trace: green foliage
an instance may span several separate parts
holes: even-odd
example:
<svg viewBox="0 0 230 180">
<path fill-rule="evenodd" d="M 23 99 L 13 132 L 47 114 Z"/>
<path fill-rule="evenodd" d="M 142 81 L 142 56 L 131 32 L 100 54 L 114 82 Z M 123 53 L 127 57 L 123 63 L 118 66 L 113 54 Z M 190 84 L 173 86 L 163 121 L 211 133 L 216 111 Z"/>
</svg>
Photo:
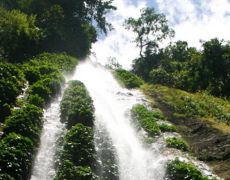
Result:
<svg viewBox="0 0 230 180">
<path fill-rule="evenodd" d="M 140 17 L 136 19 L 132 18 L 128 18 L 125 22 L 125 25 L 126 29 L 131 29 L 137 36 L 135 40 L 135 41 L 137 45 L 140 49 L 140 57 L 144 58 L 143 57 L 143 55 L 142 51 L 145 50 L 145 56 L 151 55 L 153 53 L 157 51 L 160 42 L 168 37 L 170 37 L 174 35 L 174 31 L 170 29 L 167 23 L 168 23 L 165 17 L 165 15 L 157 13 L 153 8 L 146 8 L 141 10 L 141 15 Z"/>
<path fill-rule="evenodd" d="M 176 113 L 181 114 L 183 114 L 188 117 L 197 117 L 212 118 L 218 121 L 222 121 L 228 124 L 230 123 L 230 118 L 229 113 L 230 105 L 229 101 L 214 97 L 205 93 L 198 93 L 192 94 L 181 90 L 165 87 L 167 86 L 153 85 L 144 85 L 143 88 L 144 92 L 148 95 L 156 98 L 160 101 L 165 104 L 170 108 Z"/>
<path fill-rule="evenodd" d="M 42 80 L 41 80 L 37 82 L 30 87 L 28 93 L 33 95 L 37 95 L 41 97 L 43 99 L 44 99 L 45 102 L 47 102 L 51 100 L 51 90 L 47 87 L 45 85 Z"/>
<path fill-rule="evenodd" d="M 167 138 L 166 141 L 167 147 L 171 148 L 175 148 L 183 151 L 188 151 L 188 145 L 184 140 L 180 138 L 173 137 L 171 138 Z"/>
<path fill-rule="evenodd" d="M 176 126 L 175 125 L 161 124 L 159 125 L 158 125 L 162 133 L 163 132 L 176 132 L 177 130 Z"/>
<path fill-rule="evenodd" d="M 16 98 L 22 91 L 22 89 L 24 85 L 24 78 L 23 74 L 19 68 L 13 65 L 6 63 L 0 62 L 0 122 L 2 122 L 6 116 L 10 115 L 10 107 L 15 104 Z"/>
<path fill-rule="evenodd" d="M 87 126 L 93 127 L 94 111 L 93 102 L 88 93 L 84 85 L 84 84 L 79 81 L 72 81 L 69 83 L 69 87 L 65 90 L 63 98 L 61 102 L 61 116 L 63 121 L 68 123 L 67 124 L 68 129 L 69 129 L 74 125 L 77 123 L 81 123 Z"/>
<path fill-rule="evenodd" d="M 208 180 L 208 177 L 203 176 L 201 172 L 192 164 L 191 163 L 187 163 L 180 161 L 177 158 L 176 160 L 170 161 L 167 166 L 167 178 L 169 178 L 171 180 L 187 179 L 190 180 Z"/>
<path fill-rule="evenodd" d="M 133 72 L 141 77 L 150 83 L 164 85 L 177 88 L 188 91 L 193 92 L 203 90 L 207 91 L 211 94 L 217 96 L 225 97 L 229 97 L 230 93 L 230 46 L 229 42 L 225 42 L 217 39 L 212 39 L 208 41 L 203 43 L 203 51 L 199 51 L 195 48 L 191 47 L 188 47 L 188 43 L 184 41 L 179 41 L 153 53 L 137 59 L 134 62 L 133 68 Z"/>
<path fill-rule="evenodd" d="M 155 84 L 170 85 L 172 84 L 173 80 L 172 78 L 174 78 L 162 68 L 156 68 L 158 69 L 153 69 L 150 73 L 150 79 L 151 83 Z"/>
<path fill-rule="evenodd" d="M 38 26 L 37 30 L 41 29 L 43 35 L 39 42 L 38 41 L 39 52 L 66 52 L 69 54 L 80 57 L 84 57 L 89 53 L 92 43 L 96 41 L 97 33 L 96 31 L 97 29 L 105 33 L 111 29 L 111 25 L 107 21 L 105 16 L 110 10 L 114 10 L 116 8 L 112 4 L 112 0 L 107 0 L 91 1 L 87 0 L 69 1 L 58 1 L 32 0 L 28 1 L 20 0 L 17 1 L 13 0 L 2 0 L 0 4 L 7 9 L 17 9 L 27 14 L 23 21 L 29 15 L 31 15 L 31 19 L 27 18 L 28 20 L 33 21 L 30 24 L 34 25 L 34 21 L 37 26 Z M 33 51 L 32 46 L 23 46 L 28 52 Z M 17 23 L 24 27 L 24 21 Z M 15 44 L 15 42 L 13 42 L 15 46 L 20 43 Z M 29 37 L 34 37 L 29 34 Z"/>
<path fill-rule="evenodd" d="M 4 173 L 5 174 L 0 174 L 0 179 L 5 180 L 14 180 L 14 178 L 9 175 Z"/>
<path fill-rule="evenodd" d="M 69 72 L 73 71 L 78 62 L 76 58 L 68 55 L 65 53 L 58 54 L 52 53 L 43 53 L 37 56 L 37 57 L 32 60 L 36 61 L 34 63 L 35 65 L 37 61 L 38 62 L 42 64 L 45 63 L 45 62 L 54 64 L 60 71 L 65 72 Z"/>
<path fill-rule="evenodd" d="M 125 87 L 130 88 L 135 88 L 139 87 L 143 84 L 143 80 L 131 72 L 129 71 L 127 71 L 123 69 L 116 69 L 114 72 L 116 78 L 123 84 L 124 84 Z"/>
<path fill-rule="evenodd" d="M 156 117 L 156 113 L 155 115 L 154 111 L 149 111 L 144 105 L 138 104 L 133 107 L 131 111 L 133 119 L 137 121 L 140 126 L 151 136 L 154 136 L 160 133 L 160 130 L 156 122 L 156 121 L 158 118 L 158 113 Z"/>
<path fill-rule="evenodd" d="M 36 106 L 42 108 L 45 106 L 45 100 L 37 94 L 33 94 L 29 95 L 27 100 L 29 104 L 35 105 Z"/>
<path fill-rule="evenodd" d="M 0 170 L 0 174 L 5 174 L 4 177 L 8 177 L 10 179 L 14 178 L 19 180 L 28 179 L 28 175 L 30 174 L 30 170 L 32 163 L 33 144 L 31 140 L 28 138 L 19 135 L 14 133 L 11 133 L 1 139 L 0 144 L 0 162 L 1 166 Z"/>
<path fill-rule="evenodd" d="M 72 179 L 87 180 L 91 180 L 96 179 L 95 175 L 92 172 L 91 168 L 87 166 L 86 167 L 80 166 L 74 166 L 72 162 L 68 160 L 64 160 L 59 168 L 59 170 L 56 175 L 55 180 Z"/>
<path fill-rule="evenodd" d="M 60 160 L 60 164 L 58 170 L 57 175 L 55 179 L 59 180 L 60 179 L 71 179 L 71 177 L 74 179 L 95 179 L 95 174 L 94 176 L 93 170 L 95 167 L 95 153 L 93 137 L 93 131 L 91 127 L 88 127 L 81 124 L 77 123 L 67 134 L 64 140 L 64 145 L 63 150 L 61 154 Z"/>
<path fill-rule="evenodd" d="M 17 10 L 13 10 L 9 11 L 4 9 L 5 8 L 0 7 L 0 27 L 1 31 L 0 36 L 0 56 L 2 56 L 6 58 L 12 62 L 18 62 L 23 60 L 35 54 L 36 50 L 36 44 L 39 40 L 41 38 L 42 34 L 39 28 L 35 25 L 35 20 L 36 22 L 35 16 L 29 16 Z"/>
<path fill-rule="evenodd" d="M 64 140 L 64 146 L 63 151 L 62 158 L 71 160 L 74 164 L 74 165 L 81 166 L 86 166 L 90 164 L 93 162 L 95 150 L 94 148 L 93 137 L 93 131 L 91 127 L 88 127 L 81 124 L 76 124 L 67 134 Z"/>
<path fill-rule="evenodd" d="M 9 134 L 13 132 L 14 132 L 22 136 L 30 138 L 30 140 L 32 140 L 34 144 L 37 144 L 39 140 L 41 130 L 43 122 L 42 119 L 42 115 L 43 113 L 41 109 L 35 106 L 28 104 L 26 106 L 20 109 L 16 110 L 14 110 L 11 116 L 7 118 L 5 122 L 5 126 L 3 130 L 4 132 L 4 134 Z"/>
</svg>

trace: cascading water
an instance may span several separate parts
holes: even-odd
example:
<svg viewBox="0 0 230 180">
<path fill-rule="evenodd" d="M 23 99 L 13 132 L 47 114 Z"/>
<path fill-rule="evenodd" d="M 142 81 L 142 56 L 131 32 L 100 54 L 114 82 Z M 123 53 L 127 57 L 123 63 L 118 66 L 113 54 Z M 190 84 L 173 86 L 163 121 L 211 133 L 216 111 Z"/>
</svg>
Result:
<svg viewBox="0 0 230 180">
<path fill-rule="evenodd" d="M 134 104 L 141 103 L 143 99 L 143 95 L 137 90 L 128 90 L 121 87 L 113 77 L 111 73 L 100 65 L 87 61 L 78 65 L 76 72 L 73 78 L 83 82 L 87 88 L 94 102 L 96 119 L 95 122 L 95 130 L 103 128 L 108 132 L 106 134 L 97 132 L 95 135 L 95 139 L 105 138 L 102 136 L 108 135 L 115 150 L 117 156 L 119 176 L 119 179 L 124 180 L 151 180 L 156 179 L 158 180 L 163 179 L 165 170 L 164 169 L 165 158 L 161 154 L 159 149 L 150 149 L 145 147 L 138 136 L 138 134 L 131 122 L 130 114 L 129 113 L 131 108 Z M 98 152 L 100 152 L 99 147 L 102 147 L 96 141 L 95 145 Z"/>
<path fill-rule="evenodd" d="M 54 178 L 55 174 L 55 156 L 58 147 L 57 144 L 58 139 L 61 137 L 65 129 L 65 125 L 60 121 L 60 103 L 62 96 L 62 92 L 61 95 L 55 99 L 55 101 L 51 103 L 50 107 L 44 112 L 44 123 L 42 132 L 40 140 L 40 146 L 35 160 L 34 165 L 32 172 L 31 180 L 51 180 Z"/>
</svg>

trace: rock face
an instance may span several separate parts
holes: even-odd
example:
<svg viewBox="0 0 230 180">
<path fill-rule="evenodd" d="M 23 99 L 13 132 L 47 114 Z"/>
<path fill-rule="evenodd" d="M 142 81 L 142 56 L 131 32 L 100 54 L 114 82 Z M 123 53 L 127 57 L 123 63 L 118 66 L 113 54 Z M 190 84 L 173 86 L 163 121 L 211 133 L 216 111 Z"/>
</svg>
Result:
<svg viewBox="0 0 230 180">
<path fill-rule="evenodd" d="M 180 133 L 186 140 L 189 143 L 191 152 L 199 159 L 204 161 L 212 167 L 214 172 L 215 173 L 226 180 L 230 179 L 230 135 L 219 130 L 214 128 L 212 125 L 212 122 L 206 120 L 174 116 L 173 111 L 160 102 L 158 101 L 159 108 L 168 116 L 168 120 L 170 121 L 178 127 Z"/>
</svg>

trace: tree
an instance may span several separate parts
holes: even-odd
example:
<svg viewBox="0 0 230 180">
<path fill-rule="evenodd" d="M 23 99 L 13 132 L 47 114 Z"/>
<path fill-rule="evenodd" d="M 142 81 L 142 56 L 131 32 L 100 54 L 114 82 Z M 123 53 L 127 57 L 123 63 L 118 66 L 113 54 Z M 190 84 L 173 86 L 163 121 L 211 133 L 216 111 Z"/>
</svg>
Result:
<svg viewBox="0 0 230 180">
<path fill-rule="evenodd" d="M 56 52 L 66 52 L 72 55 L 79 57 L 83 57 L 89 52 L 92 43 L 96 41 L 98 31 L 106 34 L 111 28 L 111 24 L 107 22 L 105 15 L 111 10 L 115 10 L 115 8 L 112 4 L 112 0 L 55 0 L 57 1 L 49 0 L 1 0 L 0 4 L 7 9 L 18 9 L 23 12 L 29 15 L 36 15 L 36 25 L 41 28 L 44 33 L 44 38 L 40 45 L 41 51 Z"/>
<path fill-rule="evenodd" d="M 12 62 L 15 62 L 19 60 L 27 58 L 33 55 L 36 51 L 36 45 L 42 36 L 42 32 L 35 24 L 35 20 L 36 20 L 35 16 L 29 16 L 17 10 L 10 10 L 10 11 L 3 9 L 5 8 L 0 7 L 0 56 L 1 56 L 8 59 Z"/>
<path fill-rule="evenodd" d="M 141 15 L 140 17 L 136 19 L 132 18 L 128 18 L 125 22 L 125 28 L 129 30 L 131 29 L 136 35 L 135 41 L 140 49 L 140 55 L 143 59 L 143 50 L 145 50 L 145 56 L 151 55 L 154 51 L 155 53 L 159 46 L 160 41 L 161 42 L 168 37 L 172 37 L 174 35 L 174 31 L 173 30 L 169 28 L 168 23 L 165 16 L 162 14 L 157 13 L 153 8 L 146 8 L 141 10 Z"/>
</svg>

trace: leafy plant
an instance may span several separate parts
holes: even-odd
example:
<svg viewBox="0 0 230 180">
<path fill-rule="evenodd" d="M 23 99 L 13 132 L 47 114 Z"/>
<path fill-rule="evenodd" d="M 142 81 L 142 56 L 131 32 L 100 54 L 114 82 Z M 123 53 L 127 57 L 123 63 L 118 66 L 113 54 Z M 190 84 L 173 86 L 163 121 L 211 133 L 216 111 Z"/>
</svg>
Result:
<svg viewBox="0 0 230 180">
<path fill-rule="evenodd" d="M 183 151 L 187 151 L 188 149 L 188 145 L 184 140 L 180 138 L 173 137 L 171 138 L 167 138 L 166 141 L 167 147 L 171 148 L 175 148 Z"/>
<path fill-rule="evenodd" d="M 169 162 L 167 166 L 167 178 L 171 180 L 187 179 L 198 180 L 208 180 L 208 177 L 203 176 L 201 172 L 192 164 L 190 163 L 186 163 L 181 161 L 177 159 L 174 160 Z"/>
<path fill-rule="evenodd" d="M 42 119 L 42 115 L 43 113 L 41 109 L 35 106 L 28 104 L 26 106 L 20 109 L 16 110 L 14 110 L 11 116 L 6 119 L 4 130 L 3 130 L 5 135 L 8 134 L 15 132 L 16 133 L 22 136 L 29 138 L 33 141 L 34 144 L 37 144 L 39 140 L 41 130 L 43 122 Z"/>
<path fill-rule="evenodd" d="M 22 71 L 16 66 L 8 63 L 0 62 L 0 123 L 1 121 L 2 123 L 6 116 L 10 115 L 10 108 L 15 104 L 16 98 L 22 91 L 23 86 L 25 81 L 24 78 Z"/>
<path fill-rule="evenodd" d="M 18 179 L 26 179 L 30 178 L 28 177 L 32 163 L 32 155 L 34 148 L 32 141 L 28 138 L 19 135 L 15 133 L 10 133 L 5 137 L 1 139 L 0 144 L 0 162 L 1 166 L 0 170 L 0 174 L 5 174 L 4 177 Z"/>
<path fill-rule="evenodd" d="M 143 80 L 131 72 L 127 71 L 123 69 L 116 69 L 114 72 L 116 78 L 123 84 L 124 84 L 125 87 L 130 88 L 135 88 L 139 87 L 143 84 Z"/>
<path fill-rule="evenodd" d="M 68 129 L 69 129 L 77 123 L 81 123 L 87 126 L 93 126 L 94 114 L 93 116 L 94 111 L 93 102 L 88 93 L 84 85 L 79 81 L 72 81 L 69 83 L 69 87 L 65 90 L 63 98 L 61 102 L 61 116 L 63 121 L 68 123 L 67 124 Z"/>
<path fill-rule="evenodd" d="M 176 126 L 175 125 L 161 124 L 159 125 L 158 125 L 162 133 L 163 132 L 176 132 L 177 130 Z"/>
<path fill-rule="evenodd" d="M 137 121 L 137 122 L 150 136 L 154 136 L 160 133 L 160 130 L 156 121 L 157 120 L 156 115 L 154 112 L 155 111 L 149 111 L 144 105 L 138 104 L 139 105 L 135 105 L 131 110 L 132 115 L 133 119 Z M 158 118 L 158 115 L 157 116 Z"/>
</svg>

